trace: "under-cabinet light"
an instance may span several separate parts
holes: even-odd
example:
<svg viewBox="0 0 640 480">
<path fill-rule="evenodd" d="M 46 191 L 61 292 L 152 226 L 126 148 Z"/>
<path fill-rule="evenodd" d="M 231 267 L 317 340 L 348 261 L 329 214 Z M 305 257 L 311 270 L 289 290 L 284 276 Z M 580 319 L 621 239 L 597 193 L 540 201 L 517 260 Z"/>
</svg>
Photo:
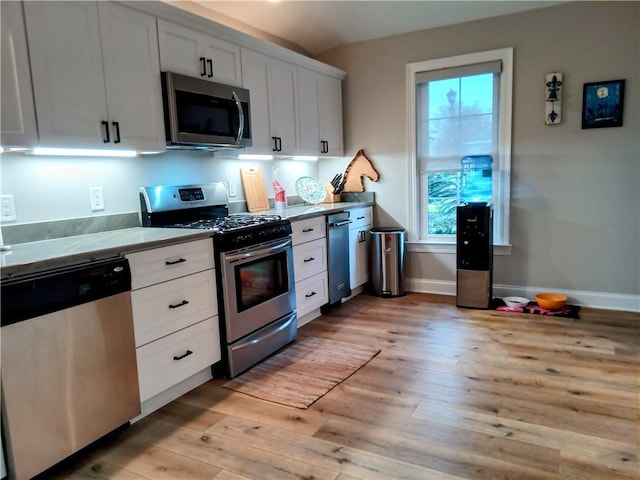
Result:
<svg viewBox="0 0 640 480">
<path fill-rule="evenodd" d="M 273 159 L 273 155 L 250 154 L 239 154 L 238 157 L 239 159 L 248 160 L 271 160 Z"/>
<path fill-rule="evenodd" d="M 315 156 L 309 156 L 299 155 L 297 156 L 293 156 L 292 159 L 295 160 L 313 161 L 317 161 L 319 157 Z"/>
<path fill-rule="evenodd" d="M 37 147 L 32 150 L 32 155 L 53 156 L 85 156 L 108 157 L 135 157 L 138 153 L 133 150 L 119 150 L 97 149 L 69 148 L 47 147 Z"/>
</svg>

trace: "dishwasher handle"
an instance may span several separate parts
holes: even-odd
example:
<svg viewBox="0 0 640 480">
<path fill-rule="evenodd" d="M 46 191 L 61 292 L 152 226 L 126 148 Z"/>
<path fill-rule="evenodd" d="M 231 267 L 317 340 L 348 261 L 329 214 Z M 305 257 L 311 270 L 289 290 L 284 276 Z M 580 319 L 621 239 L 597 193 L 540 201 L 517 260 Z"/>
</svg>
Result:
<svg viewBox="0 0 640 480">
<path fill-rule="evenodd" d="M 337 222 L 332 222 L 328 223 L 328 227 L 332 228 L 335 227 L 339 227 L 345 225 L 347 225 L 354 222 L 351 220 L 347 220 L 343 221 Z"/>
</svg>

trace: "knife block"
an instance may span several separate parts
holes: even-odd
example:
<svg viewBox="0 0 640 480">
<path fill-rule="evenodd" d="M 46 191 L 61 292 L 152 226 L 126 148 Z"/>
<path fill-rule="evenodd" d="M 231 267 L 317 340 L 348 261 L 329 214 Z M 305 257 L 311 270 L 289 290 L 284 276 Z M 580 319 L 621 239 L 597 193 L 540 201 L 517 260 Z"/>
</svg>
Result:
<svg viewBox="0 0 640 480">
<path fill-rule="evenodd" d="M 324 200 L 320 203 L 335 203 L 340 202 L 341 198 L 341 194 L 333 194 L 334 187 L 329 183 L 325 183 L 325 186 L 324 184 L 326 194 Z"/>
</svg>

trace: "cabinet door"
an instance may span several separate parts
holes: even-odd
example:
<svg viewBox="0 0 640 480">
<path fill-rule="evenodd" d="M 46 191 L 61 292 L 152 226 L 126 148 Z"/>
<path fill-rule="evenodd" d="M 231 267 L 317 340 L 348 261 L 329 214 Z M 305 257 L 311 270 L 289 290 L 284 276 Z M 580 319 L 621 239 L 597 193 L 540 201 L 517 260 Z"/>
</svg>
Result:
<svg viewBox="0 0 640 480">
<path fill-rule="evenodd" d="M 166 143 L 163 120 L 161 85 L 157 35 L 155 18 L 119 5 L 104 2 L 99 4 L 99 14 L 109 121 L 114 147 L 131 148 L 138 150 L 163 151 Z"/>
<path fill-rule="evenodd" d="M 368 232 L 372 225 L 368 225 L 360 228 L 350 230 L 349 235 L 350 255 L 349 259 L 350 263 L 350 283 L 352 289 L 364 284 L 368 280 L 369 274 L 369 237 Z"/>
<path fill-rule="evenodd" d="M 36 111 L 40 143 L 51 146 L 95 147 L 104 145 L 104 128 L 101 122 L 108 120 L 99 31 L 97 4 L 93 2 L 24 2 L 24 9 L 31 64 Z"/>
<path fill-rule="evenodd" d="M 325 155 L 336 156 L 340 156 L 344 155 L 343 134 L 342 91 L 341 80 L 323 75 L 318 75 L 318 105 L 320 141 L 326 142 L 326 148 Z"/>
<path fill-rule="evenodd" d="M 236 85 L 242 85 L 240 57 L 240 49 L 237 45 L 193 31 L 185 27 L 158 19 L 158 38 L 160 53 L 160 62 L 162 71 L 169 71 L 195 77 L 203 78 L 222 83 Z"/>
<path fill-rule="evenodd" d="M 318 76 L 316 73 L 303 68 L 297 68 L 298 96 L 297 110 L 300 140 L 300 153 L 307 155 L 320 155 L 322 151 L 320 140 L 319 113 L 318 94 Z"/>
<path fill-rule="evenodd" d="M 21 2 L 0 2 L 1 14 L 1 29 L 0 33 L 1 63 L 0 71 L 1 75 L 1 135 L 0 142 L 2 146 L 33 146 L 37 141 L 37 134 L 31 77 L 28 55 L 25 26 Z"/>
<path fill-rule="evenodd" d="M 269 70 L 268 57 L 246 49 L 241 49 L 241 58 L 243 87 L 250 91 L 251 124 L 252 132 L 252 146 L 245 148 L 247 152 L 263 154 L 272 153 L 274 145 L 271 138 L 269 120 L 269 108 L 268 85 Z"/>
<path fill-rule="evenodd" d="M 206 78 L 207 73 L 206 68 L 206 60 L 201 51 L 199 40 L 200 35 L 187 28 L 158 19 L 157 21 L 160 62 L 161 71 L 169 71 L 194 77 L 201 77 Z"/>
<path fill-rule="evenodd" d="M 238 86 L 242 85 L 242 81 L 240 59 L 240 47 L 230 43 L 216 38 L 204 36 L 202 38 L 203 57 L 205 57 L 207 66 L 207 78 L 212 73 L 211 79 L 217 82 Z"/>
<path fill-rule="evenodd" d="M 295 100 L 297 95 L 296 74 L 296 67 L 289 63 L 274 59 L 269 59 L 269 80 L 268 87 L 271 136 L 279 138 L 279 154 L 293 154 L 298 153 L 298 147 Z"/>
</svg>

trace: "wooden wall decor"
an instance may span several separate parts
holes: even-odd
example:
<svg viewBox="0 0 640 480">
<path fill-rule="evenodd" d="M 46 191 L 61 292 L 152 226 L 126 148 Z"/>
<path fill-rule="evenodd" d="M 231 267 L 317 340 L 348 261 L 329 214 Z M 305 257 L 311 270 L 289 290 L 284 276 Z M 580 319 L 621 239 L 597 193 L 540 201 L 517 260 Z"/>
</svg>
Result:
<svg viewBox="0 0 640 480">
<path fill-rule="evenodd" d="M 361 149 L 347 166 L 344 174 L 345 184 L 343 192 L 365 192 L 364 179 L 365 176 L 376 183 L 379 178 L 379 174 L 373 165 L 371 161 L 365 154 L 363 149 Z"/>
</svg>

